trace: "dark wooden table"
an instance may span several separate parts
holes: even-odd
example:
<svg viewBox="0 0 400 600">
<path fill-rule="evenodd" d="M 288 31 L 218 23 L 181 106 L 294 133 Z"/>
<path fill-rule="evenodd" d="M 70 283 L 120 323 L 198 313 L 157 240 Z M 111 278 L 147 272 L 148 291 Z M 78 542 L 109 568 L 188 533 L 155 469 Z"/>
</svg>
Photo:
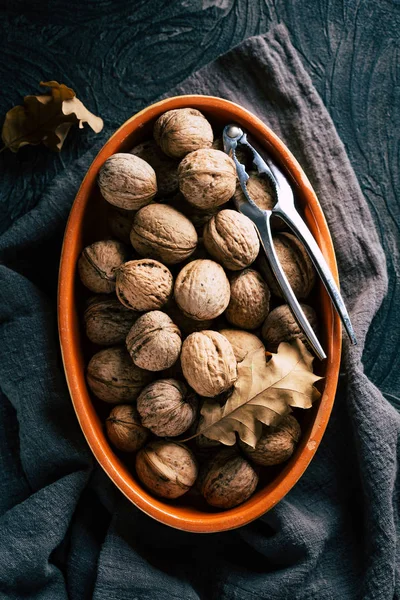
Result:
<svg viewBox="0 0 400 600">
<path fill-rule="evenodd" d="M 58 0 L 44 2 L 15 0 L 1 3 L 0 35 L 2 92 L 0 96 L 0 116 L 27 94 L 37 93 L 39 81 L 55 79 L 71 86 L 93 112 L 102 116 L 106 124 L 105 137 L 132 114 L 200 67 L 248 37 L 264 32 L 277 20 L 285 23 L 312 79 L 334 121 L 348 153 L 372 212 L 386 253 L 390 283 L 389 292 L 371 328 L 364 356 L 365 370 L 390 401 L 400 407 L 400 353 L 398 349 L 400 328 L 399 241 L 400 206 L 399 200 L 400 142 L 400 0 L 155 0 L 151 1 L 101 0 L 95 3 Z M 0 233 L 6 231 L 13 222 L 37 204 L 44 189 L 55 176 L 93 145 L 94 135 L 75 132 L 69 138 L 61 155 L 52 155 L 44 148 L 25 148 L 15 156 L 8 151 L 0 154 L 2 184 L 0 191 Z M 346 198 L 338 198 L 337 202 L 346 202 Z"/>
</svg>

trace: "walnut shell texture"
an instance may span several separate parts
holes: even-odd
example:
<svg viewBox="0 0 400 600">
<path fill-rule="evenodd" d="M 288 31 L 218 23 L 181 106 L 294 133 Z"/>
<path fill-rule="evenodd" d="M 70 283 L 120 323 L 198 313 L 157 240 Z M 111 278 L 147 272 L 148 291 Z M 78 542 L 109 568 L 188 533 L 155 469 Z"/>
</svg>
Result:
<svg viewBox="0 0 400 600">
<path fill-rule="evenodd" d="M 252 153 L 244 146 L 238 146 L 235 152 L 238 161 L 246 167 L 246 171 L 251 166 L 252 162 Z M 214 139 L 213 145 L 212 143 L 212 148 L 224 152 L 224 146 L 222 136 L 219 136 Z"/>
<path fill-rule="evenodd" d="M 263 466 L 271 466 L 280 464 L 288 460 L 293 453 L 301 435 L 301 431 L 300 426 L 295 417 L 291 415 L 287 415 L 275 426 L 263 426 L 263 432 L 254 449 L 241 441 L 241 447 L 249 458 L 256 464 Z"/>
<path fill-rule="evenodd" d="M 173 278 L 171 273 L 167 267 L 160 262 L 150 259 L 141 259 L 127 262 L 118 270 L 116 280 L 116 292 L 119 299 L 125 307 L 141 312 L 158 309 L 162 307 L 169 299 L 172 293 L 173 287 Z"/>
<path fill-rule="evenodd" d="M 305 299 L 310 293 L 315 283 L 316 275 L 314 267 L 304 247 L 294 235 L 284 232 L 282 233 L 276 233 L 273 237 L 274 244 L 277 255 L 293 291 L 298 299 Z M 281 298 L 282 293 L 272 272 L 265 256 L 260 256 L 259 263 L 259 267 L 269 286 L 273 294 Z"/>
<path fill-rule="evenodd" d="M 218 332 L 225 336 L 231 344 L 237 362 L 243 361 L 246 357 L 248 353 L 264 347 L 263 342 L 255 335 L 245 331 L 234 329 L 222 329 Z"/>
<path fill-rule="evenodd" d="M 126 210 L 136 210 L 150 203 L 153 199 L 157 192 L 157 185 L 156 174 L 154 170 L 148 163 L 137 156 L 127 153 L 117 153 L 107 159 L 99 171 L 98 180 L 98 185 L 103 196 L 110 204 Z"/>
<path fill-rule="evenodd" d="M 149 430 L 142 426 L 138 412 L 134 406 L 121 404 L 114 407 L 111 411 L 109 416 L 106 420 L 106 429 L 108 437 L 111 442 L 115 447 L 124 452 L 136 452 L 145 444 L 149 436 Z"/>
<path fill-rule="evenodd" d="M 92 343 L 100 345 L 110 346 L 124 343 L 128 333 L 139 314 L 123 306 L 117 298 L 108 296 L 94 296 L 90 300 L 84 314 L 84 319 L 87 336 Z"/>
<path fill-rule="evenodd" d="M 259 252 L 260 246 L 259 239 L 255 228 L 252 222 L 245 216 L 234 210 L 224 209 L 219 212 L 208 221 L 204 228 L 203 238 L 205 247 L 210 254 L 226 268 L 232 270 L 240 270 L 249 266 L 256 258 Z"/>
<path fill-rule="evenodd" d="M 130 246 L 130 234 L 132 227 L 134 217 L 137 211 L 130 211 L 116 208 L 110 205 L 110 208 L 107 215 L 109 228 L 112 236 L 116 238 L 129 246 Z"/>
<path fill-rule="evenodd" d="M 81 281 L 87 288 L 93 292 L 106 294 L 111 293 L 115 290 L 116 280 L 116 270 L 129 258 L 129 248 L 120 242 L 115 240 L 101 240 L 93 243 L 85 248 L 82 252 L 78 261 L 78 270 Z"/>
<path fill-rule="evenodd" d="M 308 346 L 308 340 L 298 325 L 288 305 L 284 304 L 277 307 L 270 312 L 263 325 L 262 332 L 262 336 L 266 343 L 268 350 L 272 352 L 276 352 L 281 342 L 290 342 L 295 339 L 299 339 Z M 317 335 L 318 333 L 318 319 L 315 310 L 311 307 L 302 303 L 301 306 L 307 319 Z"/>
<path fill-rule="evenodd" d="M 179 189 L 187 200 L 194 205 L 203 209 L 209 209 L 223 204 L 229 200 L 234 194 L 236 187 L 236 168 L 232 159 L 226 154 L 218 150 L 208 149 L 201 149 L 187 155 L 181 162 L 178 169 Z"/>
<path fill-rule="evenodd" d="M 139 157 L 147 162 L 154 170 L 156 174 L 158 192 L 156 196 L 164 197 L 172 194 L 178 191 L 178 179 L 177 170 L 179 162 L 166 155 L 157 144 L 154 140 L 148 140 L 134 147 L 129 153 Z"/>
<path fill-rule="evenodd" d="M 137 400 L 137 408 L 142 420 L 142 424 L 149 429 L 154 434 L 161 437 L 165 436 L 172 437 L 180 435 L 186 431 L 195 422 L 197 404 L 195 394 L 189 394 L 187 386 L 182 382 L 172 379 L 161 379 L 150 384 L 143 389 Z"/>
<path fill-rule="evenodd" d="M 217 332 L 210 330 L 199 332 L 195 332 L 187 337 L 182 346 L 181 359 L 181 363 L 184 376 L 191 387 L 200 395 L 206 397 L 214 397 L 230 388 L 237 379 L 237 368 L 236 361 L 232 347 L 228 340 L 222 335 Z"/>
<path fill-rule="evenodd" d="M 232 277 L 230 284 L 230 301 L 225 313 L 227 319 L 231 324 L 244 329 L 255 329 L 261 325 L 269 312 L 270 290 L 258 272 L 252 269 L 246 269 Z"/>
<path fill-rule="evenodd" d="M 179 356 L 181 349 L 181 334 L 178 328 L 173 322 L 168 315 L 160 311 L 151 311 L 138 318 L 128 334 L 126 341 L 127 348 L 132 360 L 137 366 L 152 372 L 167 369 L 175 363 Z"/>
<path fill-rule="evenodd" d="M 166 313 L 170 316 L 173 321 L 178 327 L 182 333 L 186 336 L 196 331 L 200 331 L 208 329 L 213 329 L 214 319 L 201 320 L 196 320 L 185 315 L 182 311 L 178 306 L 174 300 L 171 300 L 168 304 L 164 309 Z"/>
<path fill-rule="evenodd" d="M 150 443 L 139 451 L 136 458 L 136 472 L 141 482 L 152 492 L 158 496 L 171 499 L 179 497 L 186 493 L 195 483 L 198 473 L 197 463 L 192 452 L 185 445 L 173 442 L 160 440 Z"/>
<path fill-rule="evenodd" d="M 187 217 L 169 205 L 154 203 L 139 210 L 134 219 L 130 237 L 132 245 L 140 255 L 159 260 L 168 265 L 176 264 L 188 258 L 196 249 L 198 238 L 195 228 Z"/>
<path fill-rule="evenodd" d="M 202 209 L 192 205 L 187 202 L 183 195 L 179 192 L 169 199 L 168 200 L 168 204 L 186 216 L 192 223 L 196 229 L 202 234 L 204 225 L 221 209 L 218 207 L 214 207 L 207 209 Z"/>
<path fill-rule="evenodd" d="M 168 111 L 159 117 L 155 123 L 153 132 L 155 140 L 159 145 L 164 153 L 171 157 L 182 158 L 189 153 L 202 148 L 210 148 L 213 141 L 213 132 L 210 124 L 201 112 L 195 109 L 189 108 L 182 108 Z"/>
<path fill-rule="evenodd" d="M 199 479 L 201 493 L 209 505 L 219 508 L 226 509 L 234 507 L 246 501 L 254 492 L 258 483 L 258 476 L 256 472 L 249 462 L 239 454 L 235 448 L 228 448 L 220 451 L 209 461 L 202 468 Z"/>
<path fill-rule="evenodd" d="M 213 319 L 222 314 L 228 305 L 230 297 L 230 287 L 228 279 L 222 267 L 217 263 L 213 261 L 205 259 L 199 259 L 191 262 L 184 266 L 179 273 L 176 279 L 174 290 L 174 295 L 176 303 L 187 316 L 196 320 L 204 320 Z"/>
<path fill-rule="evenodd" d="M 249 171 L 249 178 L 246 185 L 249 195 L 258 207 L 264 210 L 271 210 L 276 203 L 273 191 L 272 186 L 267 177 L 260 174 L 256 171 Z M 237 183 L 234 198 L 241 202 L 247 201 L 242 190 L 239 183 Z"/>
<path fill-rule="evenodd" d="M 151 380 L 152 374 L 140 368 L 133 364 L 125 348 L 116 346 L 102 350 L 94 355 L 89 362 L 87 370 L 87 381 L 90 388 L 97 397 L 106 402 L 111 403 L 133 402 L 137 397 L 144 386 Z"/>
</svg>

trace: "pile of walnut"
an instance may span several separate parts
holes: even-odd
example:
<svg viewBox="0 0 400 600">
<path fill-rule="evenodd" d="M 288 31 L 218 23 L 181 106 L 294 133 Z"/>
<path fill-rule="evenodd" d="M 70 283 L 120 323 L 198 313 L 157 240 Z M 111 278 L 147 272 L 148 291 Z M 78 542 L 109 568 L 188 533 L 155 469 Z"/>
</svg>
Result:
<svg viewBox="0 0 400 600">
<path fill-rule="evenodd" d="M 248 499 L 258 486 L 260 468 L 282 463 L 290 457 L 300 437 L 300 427 L 293 415 L 287 416 L 275 427 L 265 427 L 255 450 L 242 443 L 227 447 L 200 434 L 187 445 L 173 439 L 193 436 L 200 429 L 199 410 L 204 397 L 223 403 L 237 377 L 237 365 L 249 351 L 264 346 L 273 353 L 281 342 L 303 337 L 286 305 L 279 305 L 280 292 L 264 258 L 254 226 L 247 218 L 236 211 L 230 201 L 235 194 L 240 194 L 234 161 L 221 150 L 221 138 L 214 140 L 212 126 L 198 110 L 187 108 L 168 112 L 159 117 L 154 126 L 154 139 L 140 144 L 127 153 L 117 153 L 104 162 L 97 181 L 102 195 L 110 205 L 109 226 L 113 239 L 97 241 L 84 249 L 78 263 L 79 275 L 84 285 L 95 294 L 88 302 L 84 317 L 87 336 L 94 344 L 105 347 L 91 357 L 87 370 L 88 385 L 96 397 L 115 406 L 106 421 L 107 434 L 114 447 L 123 452 L 136 453 L 136 472 L 142 483 L 154 494 L 169 499 L 180 497 L 194 486 L 213 507 L 230 508 Z M 290 283 L 299 299 L 306 299 L 314 284 L 315 274 L 309 259 L 299 242 L 276 223 L 275 247 Z M 247 185 L 252 196 L 262 208 L 272 207 L 273 199 L 266 181 L 253 172 Z M 315 327 L 317 317 L 311 307 L 302 306 Z"/>
</svg>

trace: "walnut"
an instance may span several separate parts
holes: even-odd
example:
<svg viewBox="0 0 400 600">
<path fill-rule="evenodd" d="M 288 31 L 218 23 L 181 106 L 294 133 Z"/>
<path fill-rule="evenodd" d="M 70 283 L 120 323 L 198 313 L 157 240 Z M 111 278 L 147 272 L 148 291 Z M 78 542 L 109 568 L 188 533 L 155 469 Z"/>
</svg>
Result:
<svg viewBox="0 0 400 600">
<path fill-rule="evenodd" d="M 271 311 L 263 325 L 262 332 L 262 336 L 266 343 L 268 349 L 272 352 L 276 352 L 278 347 L 281 342 L 290 342 L 295 339 L 299 339 L 308 346 L 308 340 L 298 325 L 288 305 L 284 304 Z M 316 333 L 318 333 L 318 320 L 315 310 L 311 307 L 302 303 L 301 306 L 307 319 Z"/>
<path fill-rule="evenodd" d="M 139 210 L 136 214 L 130 236 L 131 244 L 140 255 L 159 260 L 168 265 L 176 264 L 188 258 L 196 249 L 198 238 L 196 231 L 192 223 L 181 213 L 170 206 L 162 204 L 151 204 Z"/>
<path fill-rule="evenodd" d="M 173 284 L 173 278 L 171 273 L 168 268 L 159 262 L 149 259 L 142 259 L 127 262 L 121 266 L 117 273 L 116 282 L 116 292 L 119 299 L 124 306 L 133 310 L 142 311 L 140 312 L 161 308 L 168 300 L 172 294 Z"/>
<path fill-rule="evenodd" d="M 260 326 L 266 317 L 269 311 L 270 292 L 268 287 L 258 272 L 252 269 L 246 269 L 232 277 L 230 284 L 230 301 L 225 313 L 227 319 L 231 324 L 244 329 L 255 329 Z"/>
<path fill-rule="evenodd" d="M 82 283 L 93 292 L 98 293 L 111 293 L 115 290 L 116 280 L 116 271 L 128 258 L 129 254 L 129 250 L 125 245 L 118 241 L 112 240 L 105 240 L 96 242 L 85 248 L 82 252 L 78 261 L 78 270 Z"/>
<path fill-rule="evenodd" d="M 97 397 L 106 402 L 110 403 L 131 402 L 135 400 L 144 386 L 150 381 L 152 375 L 147 371 L 141 369 L 134 365 L 125 348 L 119 346 L 102 350 L 93 356 L 88 364 L 87 373 L 87 381 L 92 391 Z"/>
<path fill-rule="evenodd" d="M 201 331 L 207 329 L 213 329 L 214 319 L 201 320 L 201 321 L 193 319 L 185 315 L 182 311 L 173 299 L 164 310 L 170 316 L 173 321 L 178 327 L 181 332 L 186 336 L 196 331 Z"/>
<path fill-rule="evenodd" d="M 164 152 L 169 156 L 177 158 L 182 158 L 189 153 L 202 148 L 207 148 L 211 147 L 213 140 L 213 132 L 211 126 L 202 113 L 196 109 L 188 108 L 169 110 L 159 117 L 155 123 L 153 133 L 156 141 Z"/>
<path fill-rule="evenodd" d="M 149 430 L 142 426 L 138 412 L 134 406 L 121 404 L 114 407 L 111 411 L 109 416 L 106 420 L 106 429 L 108 437 L 112 444 L 118 449 L 124 452 L 136 452 L 145 444 L 149 436 Z"/>
<path fill-rule="evenodd" d="M 154 140 L 149 140 L 134 147 L 130 152 L 132 154 L 139 157 L 147 162 L 154 170 L 156 174 L 158 191 L 157 196 L 163 197 L 174 193 L 178 191 L 178 179 L 177 170 L 179 162 L 176 160 L 172 159 L 163 152 Z"/>
<path fill-rule="evenodd" d="M 178 328 L 173 322 L 168 315 L 160 311 L 151 311 L 141 316 L 132 327 L 126 339 L 126 343 L 128 351 L 133 361 L 137 366 L 150 371 L 159 371 L 169 368 L 175 363 L 179 356 L 181 349 L 181 334 Z"/>
<path fill-rule="evenodd" d="M 196 480 L 198 473 L 198 469 L 196 461 L 193 454 L 187 447 L 180 443 L 160 440 L 150 443 L 140 450 L 136 458 L 136 471 L 139 478 L 144 485 L 152 492 L 158 496 L 172 499 L 183 495 L 192 487 Z"/>
<path fill-rule="evenodd" d="M 246 331 L 231 329 L 222 329 L 218 332 L 227 338 L 231 345 L 237 362 L 243 361 L 246 357 L 248 353 L 264 347 L 263 343 L 257 336 Z"/>
<path fill-rule="evenodd" d="M 136 210 L 150 203 L 157 192 L 157 187 L 156 174 L 153 168 L 146 162 L 137 156 L 127 153 L 117 153 L 107 159 L 99 171 L 98 180 L 98 184 L 103 197 L 111 204 L 120 208 L 128 210 Z"/>
<path fill-rule="evenodd" d="M 275 248 L 279 261 L 283 268 L 287 278 L 297 298 L 304 299 L 309 295 L 314 285 L 316 276 L 314 267 L 306 251 L 301 243 L 294 235 L 285 232 L 274 234 L 273 239 Z M 273 294 L 279 297 L 283 297 L 280 288 L 265 256 L 260 254 L 259 263 L 259 267 L 269 286 Z"/>
<path fill-rule="evenodd" d="M 184 158 L 181 162 L 178 169 L 179 187 L 181 192 L 188 201 L 199 208 L 208 209 L 221 205 L 228 201 L 234 194 L 236 186 L 236 168 L 232 159 L 226 154 L 220 151 L 211 149 L 202 149 L 191 153 Z"/>
<path fill-rule="evenodd" d="M 252 462 L 262 466 L 271 466 L 280 464 L 289 459 L 292 454 L 301 435 L 300 425 L 292 415 L 287 415 L 275 426 L 263 426 L 263 432 L 254 449 L 241 441 L 241 447 Z"/>
<path fill-rule="evenodd" d="M 251 166 L 253 160 L 251 151 L 250 151 L 244 146 L 238 146 L 235 152 L 238 161 L 245 166 L 247 171 L 249 166 Z M 222 136 L 215 138 L 211 148 L 224 152 L 224 148 Z"/>
<path fill-rule="evenodd" d="M 218 207 L 212 207 L 208 209 L 202 209 L 189 204 L 180 192 L 168 200 L 168 204 L 182 213 L 193 223 L 194 227 L 202 233 L 204 225 L 221 209 Z"/>
<path fill-rule="evenodd" d="M 204 465 L 200 473 L 199 480 L 199 484 L 200 490 L 207 503 L 215 507 L 226 509 L 234 507 L 246 501 L 254 492 L 258 483 L 258 475 L 250 463 L 237 452 L 236 448 L 227 448 L 220 451 Z"/>
<path fill-rule="evenodd" d="M 260 245 L 258 236 L 255 228 L 252 222 L 245 216 L 234 210 L 225 209 L 220 211 L 208 221 L 204 228 L 204 243 L 208 252 L 227 269 L 235 270 L 240 270 L 249 266 L 256 258 L 259 252 Z"/>
<path fill-rule="evenodd" d="M 260 174 L 256 171 L 249 171 L 249 180 L 245 183 L 250 196 L 256 205 L 263 210 L 271 210 L 276 203 L 272 186 L 268 178 L 264 175 Z M 236 186 L 236 190 L 233 197 L 238 200 L 247 202 L 239 183 L 239 181 Z"/>
<path fill-rule="evenodd" d="M 203 320 L 212 319 L 222 314 L 225 309 L 228 305 L 230 296 L 230 289 L 229 282 L 223 269 L 220 265 L 213 261 L 205 259 L 199 259 L 189 263 L 181 269 L 176 279 L 174 290 L 174 294 L 176 302 L 186 316 L 196 320 Z"/>
<path fill-rule="evenodd" d="M 137 401 L 137 408 L 142 420 L 142 424 L 149 429 L 154 434 L 161 437 L 164 436 L 172 437 L 180 435 L 186 431 L 194 422 L 196 417 L 197 401 L 196 397 L 193 393 L 189 393 L 186 385 L 178 380 L 170 379 L 161 379 L 150 384 L 143 389 Z"/>
<path fill-rule="evenodd" d="M 226 338 L 217 332 L 209 330 L 199 332 L 195 332 L 187 337 L 182 346 L 181 359 L 181 363 L 184 376 L 188 383 L 199 395 L 207 397 L 214 397 L 230 388 L 237 379 L 237 372 L 236 361 L 231 344 Z"/>
<path fill-rule="evenodd" d="M 110 209 L 107 216 L 109 228 L 112 235 L 119 240 L 130 246 L 130 234 L 132 227 L 134 217 L 137 211 L 131 211 L 120 209 L 115 208 L 110 205 Z"/>
<path fill-rule="evenodd" d="M 84 314 L 84 319 L 87 337 L 95 344 L 110 346 L 124 343 L 127 335 L 129 331 L 139 314 L 129 309 L 125 308 L 117 298 L 108 296 L 94 296 L 89 300 L 87 308 Z"/>
</svg>

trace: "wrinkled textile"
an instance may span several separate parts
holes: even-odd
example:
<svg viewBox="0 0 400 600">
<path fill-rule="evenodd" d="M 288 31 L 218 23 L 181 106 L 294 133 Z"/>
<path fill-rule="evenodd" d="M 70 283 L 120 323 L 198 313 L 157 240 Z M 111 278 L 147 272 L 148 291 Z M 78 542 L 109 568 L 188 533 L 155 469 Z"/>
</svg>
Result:
<svg viewBox="0 0 400 600">
<path fill-rule="evenodd" d="M 76 421 L 63 375 L 58 346 L 55 295 L 61 237 L 75 193 L 97 148 L 93 148 L 51 183 L 37 206 L 18 220 L 0 239 L 0 387 L 1 391 L 0 598 L 46 600 L 93 598 L 97 600 L 230 599 L 302 600 L 391 599 L 400 595 L 397 459 L 400 416 L 364 375 L 361 360 L 367 330 L 387 290 L 385 259 L 371 217 L 340 139 L 282 25 L 265 35 L 252 38 L 186 80 L 169 94 L 199 93 L 219 96 L 238 102 L 259 116 L 282 138 L 300 162 L 319 196 L 334 240 L 343 290 L 359 340 L 359 346 L 350 348 L 345 340 L 339 389 L 325 437 L 311 465 L 296 486 L 274 509 L 249 526 L 226 533 L 203 536 L 172 530 L 153 521 L 127 502 L 94 462 Z"/>
</svg>

